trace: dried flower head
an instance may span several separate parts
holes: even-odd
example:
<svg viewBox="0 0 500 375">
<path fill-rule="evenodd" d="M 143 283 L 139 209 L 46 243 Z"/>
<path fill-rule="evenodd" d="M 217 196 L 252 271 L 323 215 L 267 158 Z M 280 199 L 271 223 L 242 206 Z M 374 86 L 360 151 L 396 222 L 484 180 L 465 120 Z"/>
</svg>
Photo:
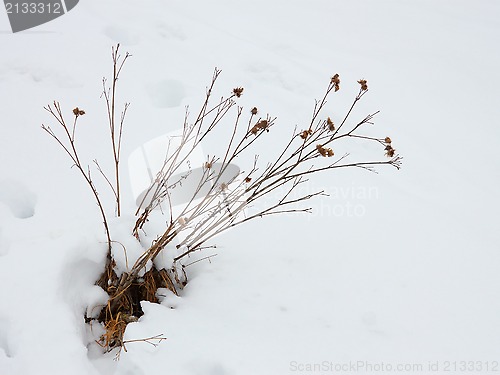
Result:
<svg viewBox="0 0 500 375">
<path fill-rule="evenodd" d="M 335 130 L 335 126 L 333 122 L 329 116 L 327 119 L 327 124 L 330 131 L 334 131 Z"/>
<path fill-rule="evenodd" d="M 251 128 L 250 132 L 255 135 L 260 130 L 267 129 L 268 125 L 268 121 L 266 120 L 262 120 L 258 122 Z"/>
<path fill-rule="evenodd" d="M 254 115 L 255 115 L 259 112 L 258 111 L 257 107 L 253 107 L 251 110 L 251 114 Z"/>
<path fill-rule="evenodd" d="M 323 148 L 319 143 L 318 145 L 317 143 L 316 148 L 320 154 L 324 156 L 324 152 L 325 153 Z"/>
<path fill-rule="evenodd" d="M 385 137 L 384 142 L 390 144 L 392 141 L 390 137 Z"/>
<path fill-rule="evenodd" d="M 304 130 L 300 135 L 301 138 L 305 140 L 308 136 L 312 134 L 312 130 L 310 129 L 308 130 Z"/>
<path fill-rule="evenodd" d="M 333 84 L 335 88 L 335 92 L 339 90 L 340 88 L 340 81 L 339 74 L 335 74 L 331 79 L 331 83 Z"/>
<path fill-rule="evenodd" d="M 315 146 L 317 147 L 316 148 L 320 154 L 324 157 L 330 157 L 334 155 L 334 151 L 333 153 L 332 149 L 323 147 L 323 146 L 319 144 Z"/>
<path fill-rule="evenodd" d="M 85 113 L 86 112 L 82 110 L 77 107 L 73 109 L 73 114 L 77 117 L 81 115 L 84 115 Z"/>
<path fill-rule="evenodd" d="M 395 155 L 395 151 L 396 151 L 390 144 L 386 146 L 385 149 L 386 153 L 384 154 L 389 157 L 393 157 Z"/>
<path fill-rule="evenodd" d="M 207 169 L 211 169 L 212 167 L 212 163 L 207 161 L 207 162 L 204 163 L 204 167 Z"/>
<path fill-rule="evenodd" d="M 368 90 L 367 81 L 363 79 L 357 81 L 361 86 L 361 90 L 365 91 Z"/>
<path fill-rule="evenodd" d="M 248 177 L 246 177 L 244 181 L 246 182 L 244 183 L 248 183 L 251 182 L 252 178 Z"/>
<path fill-rule="evenodd" d="M 228 189 L 228 187 L 227 183 L 223 182 L 222 182 L 220 186 L 221 190 L 224 191 Z"/>
<path fill-rule="evenodd" d="M 238 87 L 233 89 L 233 93 L 236 97 L 240 98 L 242 94 L 244 89 L 243 87 Z"/>
</svg>

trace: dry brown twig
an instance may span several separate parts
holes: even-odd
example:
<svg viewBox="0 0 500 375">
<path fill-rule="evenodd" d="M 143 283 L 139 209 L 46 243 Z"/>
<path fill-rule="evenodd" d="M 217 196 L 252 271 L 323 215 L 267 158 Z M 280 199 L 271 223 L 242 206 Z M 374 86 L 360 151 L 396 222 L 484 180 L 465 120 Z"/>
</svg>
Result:
<svg viewBox="0 0 500 375">
<path fill-rule="evenodd" d="M 118 127 L 115 119 L 116 115 L 115 107 L 116 103 L 116 87 L 122 69 L 126 61 L 131 56 L 127 51 L 123 59 L 119 54 L 120 43 L 117 46 L 112 48 L 113 73 L 112 76 L 111 88 L 106 87 L 107 79 L 103 78 L 102 83 L 103 87 L 102 96 L 105 100 L 107 108 L 110 133 L 111 138 L 115 173 L 115 186 L 112 185 L 109 180 L 105 177 L 110 185 L 115 196 L 116 204 L 116 212 L 117 216 L 121 216 L 120 189 L 119 167 L 121 150 L 121 145 L 123 126 L 127 111 L 129 107 L 130 103 L 125 103 L 123 111 L 121 113 Z M 104 175 L 99 167 L 100 172 Z"/>
<path fill-rule="evenodd" d="M 81 161 L 76 147 L 75 138 L 75 133 L 79 117 L 84 115 L 86 113 L 77 107 L 73 109 L 73 113 L 74 117 L 71 129 L 67 124 L 63 115 L 59 102 L 54 101 L 53 106 L 49 105 L 43 108 L 52 115 L 58 125 L 60 125 L 63 130 L 63 136 L 57 135 L 51 127 L 42 124 L 42 129 L 48 133 L 51 137 L 55 139 L 72 160 L 73 164 L 80 172 L 93 194 L 100 212 L 103 222 L 107 239 L 108 249 L 108 254 L 111 255 L 112 241 L 105 209 L 98 192 L 93 182 L 91 174 L 90 167 L 85 168 Z"/>
<path fill-rule="evenodd" d="M 66 125 L 58 102 L 46 108 L 63 128 L 65 137 L 63 142 L 49 127 L 42 126 L 63 148 L 83 175 L 94 194 L 104 220 L 109 250 L 105 271 L 97 283 L 109 293 L 109 300 L 98 319 L 107 328 L 99 343 L 109 350 L 137 340 L 123 341 L 123 332 L 130 316 L 140 317 L 140 300 L 156 301 L 155 291 L 163 286 L 178 295 L 177 288 L 186 283 L 185 267 L 197 262 L 182 265 L 182 260 L 194 252 L 206 248 L 207 241 L 229 229 L 253 219 L 276 214 L 303 212 L 310 212 L 312 208 L 297 208 L 297 204 L 325 194 L 323 190 L 297 196 L 297 188 L 308 181 L 310 175 L 329 170 L 353 167 L 371 170 L 378 165 L 388 165 L 400 169 L 402 157 L 395 153 L 390 137 L 376 138 L 360 133 L 364 126 L 372 123 L 377 110 L 352 125 L 350 119 L 357 104 L 368 91 L 367 80 L 359 80 L 360 89 L 338 127 L 331 118 L 322 114 L 330 95 L 340 90 L 340 77 L 336 73 L 331 79 L 321 100 L 316 100 L 310 121 L 305 128 L 293 130 L 290 138 L 278 149 L 276 158 L 264 165 L 253 151 L 275 125 L 276 118 L 271 116 L 259 117 L 256 106 L 249 111 L 248 121 L 243 121 L 244 110 L 235 103 L 244 91 L 241 87 L 235 88 L 228 96 L 214 100 L 214 87 L 221 73 L 220 69 L 215 69 L 200 110 L 192 123 L 187 109 L 178 148 L 168 145 L 164 162 L 146 193 L 136 212 L 137 219 L 131 234 L 144 243 L 141 232 L 155 208 L 162 207 L 169 212 L 165 230 L 126 271 L 117 269 L 111 253 L 111 239 L 104 208 L 90 177 L 90 169 L 86 172 L 79 159 L 74 140 L 77 120 L 83 113 L 76 107 L 74 123 L 71 129 Z M 111 188 L 115 197 L 117 214 L 121 214 L 119 168 L 123 122 L 128 106 L 124 106 L 119 125 L 115 125 L 116 83 L 125 62 L 129 56 L 128 52 L 122 60 L 118 54 L 119 45 L 112 50 L 113 78 L 111 89 L 106 89 L 106 80 L 103 80 L 103 94 L 107 105 L 115 171 L 115 182 L 108 179 L 98 162 L 94 161 L 98 170 Z M 228 120 L 232 124 L 224 150 L 220 156 L 207 157 L 191 198 L 180 209 L 178 214 L 173 215 L 171 193 L 177 189 L 183 189 L 182 185 L 190 176 L 194 167 L 189 164 L 189 159 L 206 138 L 221 128 L 226 129 Z M 383 145 L 387 160 L 350 161 L 348 152 L 336 157 L 334 143 L 343 139 L 359 139 Z M 180 252 L 174 259 L 171 269 L 157 270 L 148 266 L 164 249 L 175 241 Z M 236 160 L 246 157 L 254 161 L 249 169 L 227 179 L 225 173 Z M 243 214 L 248 206 L 256 207 L 272 195 L 272 199 L 248 216 Z M 186 164 L 190 167 L 187 172 L 179 173 Z M 145 270 L 150 273 L 139 277 Z M 156 336 L 141 341 L 153 340 Z"/>
<path fill-rule="evenodd" d="M 129 103 L 125 103 L 118 126 L 117 127 L 115 118 L 116 86 L 122 69 L 126 61 L 131 55 L 127 52 L 123 58 L 119 54 L 120 43 L 112 48 L 113 74 L 111 89 L 106 88 L 106 79 L 103 77 L 103 90 L 102 95 L 105 99 L 108 115 L 108 120 L 111 138 L 114 163 L 115 175 L 114 185 L 110 180 L 102 169 L 97 160 L 93 160 L 94 164 L 109 186 L 115 198 L 116 204 L 116 213 L 118 217 L 121 213 L 119 167 L 123 126 Z M 105 208 L 97 190 L 92 180 L 90 166 L 87 166 L 87 172 L 80 160 L 75 141 L 76 131 L 76 127 L 79 117 L 85 115 L 85 111 L 77 107 L 74 108 L 72 112 L 74 117 L 71 128 L 67 125 L 59 103 L 60 102 L 54 101 L 53 106 L 49 105 L 44 107 L 64 130 L 63 135 L 59 135 L 49 126 L 42 125 L 42 129 L 52 136 L 68 155 L 81 173 L 92 192 L 95 198 L 102 217 L 107 239 L 108 247 L 108 262 L 111 262 L 111 254 L 112 242 Z"/>
</svg>

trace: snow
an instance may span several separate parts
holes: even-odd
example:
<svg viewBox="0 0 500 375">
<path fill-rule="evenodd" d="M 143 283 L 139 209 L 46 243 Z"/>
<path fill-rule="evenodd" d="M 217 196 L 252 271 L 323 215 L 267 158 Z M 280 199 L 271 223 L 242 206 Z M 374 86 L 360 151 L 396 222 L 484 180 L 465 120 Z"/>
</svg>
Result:
<svg viewBox="0 0 500 375">
<path fill-rule="evenodd" d="M 12 35 L 6 13 L 0 11 L 0 297 L 0 374 L 95 374 L 136 375 L 167 372 L 178 375 L 281 374 L 298 373 L 331 373 L 331 368 L 312 365 L 321 363 L 420 364 L 429 373 L 429 363 L 439 363 L 438 374 L 463 361 L 481 361 L 483 371 L 458 370 L 454 373 L 491 373 L 500 350 L 500 237 L 498 227 L 500 167 L 498 87 L 500 83 L 498 42 L 500 5 L 497 1 L 318 1 L 153 1 L 149 2 L 82 0 L 70 13 L 34 29 Z M 367 79 L 370 90 L 353 116 L 361 117 L 379 109 L 372 134 L 390 136 L 404 159 L 403 169 L 378 168 L 379 175 L 360 170 L 346 170 L 314 176 L 304 188 L 311 192 L 324 188 L 330 195 L 311 202 L 314 214 L 265 218 L 252 221 L 213 239 L 217 247 L 202 255 L 218 255 L 187 267 L 189 282 L 179 298 L 166 292 L 161 305 L 143 303 L 144 316 L 127 327 L 126 339 L 131 340 L 163 334 L 167 339 L 156 347 L 140 342 L 129 343 L 117 362 L 114 353 L 103 355 L 87 343 L 100 331 L 96 324 L 91 331 L 82 319 L 87 307 L 106 303 L 106 294 L 93 284 L 103 268 L 106 245 L 100 217 L 90 192 L 63 152 L 39 127 L 52 121 L 42 107 L 57 99 L 68 113 L 75 105 L 86 111 L 77 134 L 78 146 L 88 163 L 96 157 L 105 169 L 111 169 L 105 105 L 100 97 L 102 77 L 111 75 L 110 48 L 118 42 L 131 54 L 119 83 L 119 102 L 131 102 L 124 132 L 123 155 L 127 156 L 145 142 L 181 127 L 186 104 L 195 114 L 215 66 L 223 70 L 216 95 L 227 94 L 234 86 L 246 88 L 239 104 L 279 117 L 260 152 L 263 158 L 272 155 L 273 145 L 287 138 L 295 126 L 304 127 L 332 74 L 340 73 L 342 90 L 329 101 L 326 111 L 337 122 L 358 90 L 357 79 Z M 111 234 L 125 246 L 130 260 L 142 251 L 130 233 L 134 203 L 128 168 L 123 164 L 123 218 L 112 220 Z M 353 151 L 362 158 L 380 151 L 357 142 Z M 112 196 L 101 181 L 98 186 L 112 213 Z M 203 147 L 210 155 L 218 151 L 217 139 Z M 364 366 L 355 372 L 375 373 L 376 369 Z M 158 262 L 169 263 L 171 252 Z M 125 253 L 118 261 L 125 268 Z"/>
</svg>

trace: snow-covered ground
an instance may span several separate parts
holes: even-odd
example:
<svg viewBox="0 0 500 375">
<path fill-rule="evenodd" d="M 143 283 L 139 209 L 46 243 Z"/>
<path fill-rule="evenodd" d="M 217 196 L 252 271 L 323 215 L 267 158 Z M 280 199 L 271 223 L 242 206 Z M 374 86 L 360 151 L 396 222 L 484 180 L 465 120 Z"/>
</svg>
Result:
<svg viewBox="0 0 500 375">
<path fill-rule="evenodd" d="M 500 183 L 499 71 L 500 3 L 494 0 L 466 1 L 337 1 L 179 1 L 82 0 L 71 12 L 49 23 L 12 35 L 5 11 L 0 16 L 0 374 L 108 374 L 125 375 L 160 374 L 191 375 L 346 373 L 500 373 L 500 237 L 499 233 Z M 168 339 L 155 348 L 145 343 L 130 343 L 118 362 L 87 349 L 88 332 L 82 317 L 87 302 L 100 297 L 93 283 L 101 271 L 106 245 L 99 214 L 91 195 L 66 156 L 39 126 L 52 120 L 42 107 L 57 99 L 68 112 L 77 105 L 88 112 L 79 127 L 79 146 L 86 160 L 110 160 L 105 107 L 100 95 L 102 77 L 110 75 L 110 48 L 118 42 L 133 55 L 122 72 L 119 102 L 131 101 L 124 136 L 124 156 L 144 142 L 181 127 L 186 104 L 196 111 L 215 66 L 224 70 L 217 88 L 222 95 L 238 85 L 246 88 L 240 103 L 249 108 L 255 106 L 278 117 L 275 129 L 267 138 L 271 145 L 309 120 L 316 98 L 321 96 L 332 74 L 340 73 L 343 88 L 326 107 L 333 116 L 342 116 L 359 87 L 355 80 L 366 78 L 371 89 L 354 115 L 363 116 L 379 109 L 374 134 L 391 137 L 405 161 L 401 171 L 385 166 L 378 175 L 358 169 L 312 176 L 307 189 L 325 188 L 331 195 L 311 202 L 315 212 L 307 217 L 278 216 L 247 223 L 215 239 L 218 256 L 188 267 L 190 280 L 181 297 L 167 296 L 162 305 L 144 304 L 145 316 L 127 327 L 126 338 L 133 339 L 162 334 Z M 124 220 L 112 223 L 113 234 L 127 242 L 134 204 L 124 167 Z M 352 152 L 372 156 L 375 150 L 356 143 Z"/>
</svg>

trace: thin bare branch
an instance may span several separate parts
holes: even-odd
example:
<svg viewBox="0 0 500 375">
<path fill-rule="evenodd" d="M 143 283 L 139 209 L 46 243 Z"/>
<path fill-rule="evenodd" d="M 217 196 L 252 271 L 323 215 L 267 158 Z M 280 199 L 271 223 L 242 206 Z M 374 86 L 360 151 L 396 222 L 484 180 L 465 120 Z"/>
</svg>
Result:
<svg viewBox="0 0 500 375">
<path fill-rule="evenodd" d="M 93 194 L 102 217 L 108 244 L 108 259 L 111 259 L 111 237 L 107 219 L 104 207 L 97 190 L 91 178 L 90 171 L 86 172 L 81 162 L 75 145 L 74 136 L 74 131 L 70 132 L 63 115 L 59 102 L 53 101 L 54 109 L 50 105 L 45 108 L 53 117 L 63 130 L 63 139 L 59 136 L 48 126 L 42 125 L 42 129 L 46 131 L 50 136 L 56 140 L 72 161 L 74 166 L 79 170 L 85 181 L 91 190 Z M 81 112 L 76 111 L 77 107 L 73 112 L 75 117 L 73 124 L 73 129 L 75 128 L 78 116 L 81 116 Z"/>
</svg>

